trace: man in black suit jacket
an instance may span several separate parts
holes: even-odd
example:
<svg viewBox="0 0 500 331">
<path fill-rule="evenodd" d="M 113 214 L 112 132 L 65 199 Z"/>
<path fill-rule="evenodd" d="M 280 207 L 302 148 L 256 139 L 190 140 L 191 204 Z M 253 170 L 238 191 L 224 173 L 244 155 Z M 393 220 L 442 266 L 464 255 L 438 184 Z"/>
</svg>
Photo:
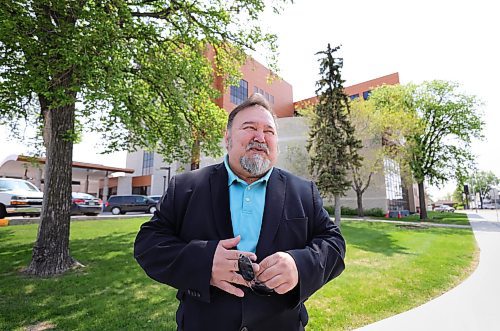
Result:
<svg viewBox="0 0 500 331">
<path fill-rule="evenodd" d="M 176 317 L 178 330 L 303 330 L 309 319 L 303 302 L 316 291 L 344 270 L 345 242 L 337 226 L 330 220 L 314 183 L 274 167 L 278 153 L 276 123 L 269 105 L 261 95 L 255 94 L 233 110 L 229 116 L 225 139 L 228 152 L 225 162 L 176 176 L 172 180 L 152 219 L 143 224 L 136 238 L 134 254 L 138 262 L 150 277 L 178 289 L 177 297 L 180 302 Z M 245 189 L 251 189 L 247 186 L 259 182 L 263 185 L 263 217 L 257 217 L 258 238 L 252 251 L 237 250 L 238 244 L 250 235 L 242 231 L 235 236 L 234 215 L 235 195 L 228 184 L 229 177 L 237 177 Z M 261 293 L 253 281 L 246 281 L 239 271 L 238 261 L 241 255 L 251 258 L 256 280 L 272 290 L 271 294 Z M 249 221 L 244 216 L 241 221 Z"/>
</svg>

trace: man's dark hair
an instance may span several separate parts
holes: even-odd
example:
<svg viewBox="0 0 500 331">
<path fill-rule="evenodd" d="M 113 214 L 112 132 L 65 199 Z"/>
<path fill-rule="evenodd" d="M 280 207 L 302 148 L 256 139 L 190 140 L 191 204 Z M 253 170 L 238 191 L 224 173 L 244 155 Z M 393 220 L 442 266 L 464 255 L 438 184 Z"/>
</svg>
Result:
<svg viewBox="0 0 500 331">
<path fill-rule="evenodd" d="M 233 121 L 236 115 L 241 111 L 247 108 L 257 105 L 262 107 L 268 111 L 272 116 L 276 125 L 276 116 L 271 107 L 263 95 L 258 93 L 253 93 L 250 97 L 233 109 L 228 118 L 227 126 L 227 130 L 231 129 Z"/>
</svg>

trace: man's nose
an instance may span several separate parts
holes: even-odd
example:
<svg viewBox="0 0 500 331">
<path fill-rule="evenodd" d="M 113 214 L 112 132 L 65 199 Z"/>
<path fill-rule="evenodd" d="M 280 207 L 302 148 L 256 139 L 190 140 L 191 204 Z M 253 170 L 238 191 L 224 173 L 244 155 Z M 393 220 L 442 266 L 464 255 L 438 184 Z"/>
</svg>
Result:
<svg viewBox="0 0 500 331">
<path fill-rule="evenodd" d="M 254 136 L 253 140 L 258 142 L 263 143 L 265 142 L 265 136 L 263 131 L 261 131 L 257 130 L 254 135 Z"/>
</svg>

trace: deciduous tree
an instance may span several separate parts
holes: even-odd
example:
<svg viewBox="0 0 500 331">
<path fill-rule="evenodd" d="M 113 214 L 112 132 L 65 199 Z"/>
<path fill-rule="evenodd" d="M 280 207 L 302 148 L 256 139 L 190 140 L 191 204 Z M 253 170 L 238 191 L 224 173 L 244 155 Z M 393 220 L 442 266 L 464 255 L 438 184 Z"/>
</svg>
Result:
<svg viewBox="0 0 500 331">
<path fill-rule="evenodd" d="M 35 0 L 7 1 L 0 6 L 0 123 L 15 126 L 22 120 L 41 129 L 45 149 L 44 200 L 39 231 L 27 273 L 43 276 L 61 273 L 77 264 L 68 251 L 69 240 L 72 146 L 81 128 L 102 132 L 107 151 L 132 150 L 141 147 L 161 153 L 165 159 L 188 159 L 195 143 L 208 155 L 219 152 L 217 145 L 222 136 L 225 112 L 213 103 L 218 93 L 213 87 L 214 76 L 219 75 L 229 83 L 233 83 L 246 52 L 261 44 L 274 51 L 275 36 L 261 32 L 259 18 L 266 5 L 262 0 L 205 1 L 151 0 L 105 0 L 101 1 L 63 0 L 41 1 Z M 288 0 L 277 0 L 271 4 L 276 11 Z M 213 57 L 207 56 L 213 50 Z"/>
<path fill-rule="evenodd" d="M 378 97 L 376 101 L 379 108 L 389 110 L 400 107 L 409 113 L 414 114 L 415 125 L 411 131 L 405 134 L 403 147 L 406 151 L 406 157 L 400 161 L 407 163 L 414 179 L 418 184 L 419 191 L 420 219 L 427 219 L 425 198 L 424 181 L 433 184 L 441 184 L 454 176 L 458 169 L 465 167 L 472 162 L 473 157 L 470 150 L 470 143 L 473 138 L 480 138 L 483 124 L 478 110 L 479 102 L 475 97 L 459 91 L 459 85 L 451 82 L 436 80 L 417 85 L 395 86 L 384 86 L 385 92 Z"/>
<path fill-rule="evenodd" d="M 491 171 L 480 171 L 473 174 L 469 177 L 468 182 L 472 184 L 474 192 L 478 194 L 480 199 L 481 208 L 484 208 L 483 203 L 484 199 L 488 196 L 489 192 L 497 185 L 500 183 L 500 179 Z"/>
</svg>

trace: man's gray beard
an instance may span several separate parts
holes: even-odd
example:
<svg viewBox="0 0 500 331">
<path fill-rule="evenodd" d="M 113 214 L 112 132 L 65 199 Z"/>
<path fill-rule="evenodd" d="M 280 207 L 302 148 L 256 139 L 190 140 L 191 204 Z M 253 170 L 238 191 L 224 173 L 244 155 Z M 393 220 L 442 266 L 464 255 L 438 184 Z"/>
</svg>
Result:
<svg viewBox="0 0 500 331">
<path fill-rule="evenodd" d="M 264 174 L 270 169 L 271 165 L 271 161 L 259 154 L 253 154 L 250 156 L 242 156 L 240 159 L 240 164 L 244 170 L 248 172 L 252 176 L 256 177 Z"/>
</svg>

